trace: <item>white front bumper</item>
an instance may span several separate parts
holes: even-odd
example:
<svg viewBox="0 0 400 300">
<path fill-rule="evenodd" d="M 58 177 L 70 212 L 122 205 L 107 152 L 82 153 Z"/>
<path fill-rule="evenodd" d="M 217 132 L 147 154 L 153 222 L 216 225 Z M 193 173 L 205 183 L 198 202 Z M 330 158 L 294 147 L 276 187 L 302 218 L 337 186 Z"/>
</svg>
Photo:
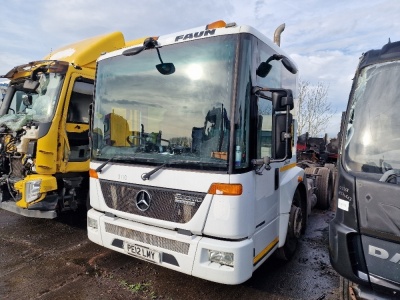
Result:
<svg viewBox="0 0 400 300">
<path fill-rule="evenodd" d="M 224 241 L 192 235 L 181 234 L 175 231 L 147 225 L 119 218 L 109 217 L 104 214 L 93 209 L 88 211 L 88 218 L 98 221 L 98 228 L 88 227 L 88 238 L 92 241 L 107 248 L 126 254 L 123 245 L 125 243 L 135 244 L 146 247 L 161 253 L 161 260 L 160 265 L 183 273 L 219 283 L 228 284 L 239 284 L 245 281 L 251 277 L 253 270 L 253 241 L 250 239 L 239 241 Z M 213 263 L 208 260 L 208 249 L 233 253 L 234 257 L 234 267 L 227 266 Z"/>
</svg>

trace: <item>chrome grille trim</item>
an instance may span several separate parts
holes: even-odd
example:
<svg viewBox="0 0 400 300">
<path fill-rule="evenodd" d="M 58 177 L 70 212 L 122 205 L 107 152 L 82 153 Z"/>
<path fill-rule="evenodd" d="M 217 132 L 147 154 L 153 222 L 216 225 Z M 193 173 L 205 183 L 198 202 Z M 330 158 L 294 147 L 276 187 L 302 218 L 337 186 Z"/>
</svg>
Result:
<svg viewBox="0 0 400 300">
<path fill-rule="evenodd" d="M 105 222 L 105 228 L 107 233 L 115 234 L 116 235 L 146 244 L 154 246 L 172 251 L 180 253 L 187 255 L 189 252 L 190 244 L 154 235 L 130 229 L 116 225 Z"/>
</svg>

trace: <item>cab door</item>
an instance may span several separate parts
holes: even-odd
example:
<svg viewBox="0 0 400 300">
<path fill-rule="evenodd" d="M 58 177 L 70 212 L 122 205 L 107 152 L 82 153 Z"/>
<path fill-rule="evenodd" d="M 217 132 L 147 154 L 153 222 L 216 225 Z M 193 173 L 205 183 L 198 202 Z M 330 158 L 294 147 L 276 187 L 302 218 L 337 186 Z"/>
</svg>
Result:
<svg viewBox="0 0 400 300">
<path fill-rule="evenodd" d="M 69 94 L 70 95 L 69 100 L 66 104 L 66 115 L 65 132 L 66 132 L 64 152 L 64 161 L 66 164 L 66 172 L 75 171 L 88 171 L 89 149 L 89 107 L 93 98 L 93 88 L 94 84 L 93 80 L 80 77 L 78 77 L 73 81 L 72 88 Z"/>
<path fill-rule="evenodd" d="M 255 227 L 256 232 L 255 237 L 255 263 L 262 259 L 259 254 L 267 255 L 266 249 L 271 249 L 278 243 L 279 225 L 279 172 L 279 166 L 275 163 L 271 163 L 271 170 L 266 169 L 254 172 L 256 205 L 255 210 Z M 256 154 L 257 158 L 272 157 L 273 146 L 272 105 L 272 101 L 258 97 L 257 102 L 257 121 Z"/>
<path fill-rule="evenodd" d="M 278 216 L 279 212 L 278 192 L 279 180 L 279 168 L 275 164 L 271 164 L 271 170 L 264 170 L 260 173 L 256 173 L 255 177 L 256 185 L 256 197 L 257 201 L 256 208 L 256 226 L 262 223 L 269 223 Z M 272 127 L 272 101 L 258 97 L 257 104 L 258 102 L 257 113 L 258 117 L 257 122 L 257 158 L 272 157 L 272 134 L 273 136 Z"/>
</svg>

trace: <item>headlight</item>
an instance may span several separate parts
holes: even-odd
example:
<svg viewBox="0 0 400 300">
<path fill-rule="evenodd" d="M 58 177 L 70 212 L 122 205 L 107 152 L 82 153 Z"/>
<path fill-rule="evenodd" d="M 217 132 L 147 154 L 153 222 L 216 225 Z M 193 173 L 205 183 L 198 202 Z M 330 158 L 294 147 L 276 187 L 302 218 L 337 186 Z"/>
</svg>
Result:
<svg viewBox="0 0 400 300">
<path fill-rule="evenodd" d="M 98 228 L 98 224 L 97 220 L 89 217 L 87 217 L 87 226 L 92 228 L 96 230 Z"/>
<path fill-rule="evenodd" d="M 35 181 L 30 181 L 26 182 L 25 187 L 26 198 L 26 202 L 28 203 L 38 199 L 40 196 L 40 190 L 41 180 L 33 180 Z"/>
<path fill-rule="evenodd" d="M 218 251 L 212 250 L 208 250 L 209 257 L 209 261 L 233 267 L 234 265 L 234 255 L 233 253 Z"/>
</svg>

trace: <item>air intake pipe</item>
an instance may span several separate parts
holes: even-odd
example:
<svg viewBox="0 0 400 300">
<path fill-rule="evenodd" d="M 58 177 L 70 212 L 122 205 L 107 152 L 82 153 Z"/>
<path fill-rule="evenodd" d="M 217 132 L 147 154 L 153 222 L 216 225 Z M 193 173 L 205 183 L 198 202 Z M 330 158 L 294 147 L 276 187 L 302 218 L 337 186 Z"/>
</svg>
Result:
<svg viewBox="0 0 400 300">
<path fill-rule="evenodd" d="M 274 33 L 274 40 L 273 40 L 275 44 L 277 44 L 280 48 L 280 41 L 281 33 L 284 31 L 285 27 L 285 23 L 282 24 L 276 28 L 275 32 Z"/>
</svg>

